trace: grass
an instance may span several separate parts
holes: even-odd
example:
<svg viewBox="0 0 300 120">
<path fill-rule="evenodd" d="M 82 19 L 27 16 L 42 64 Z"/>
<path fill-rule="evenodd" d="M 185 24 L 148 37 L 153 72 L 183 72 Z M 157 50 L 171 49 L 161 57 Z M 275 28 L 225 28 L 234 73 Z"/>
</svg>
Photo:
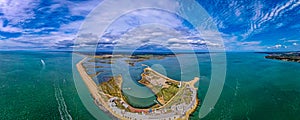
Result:
<svg viewBox="0 0 300 120">
<path fill-rule="evenodd" d="M 108 94 L 112 96 L 121 98 L 122 96 L 121 89 L 118 85 L 118 82 L 116 77 L 112 77 L 111 79 L 106 82 L 102 82 L 99 86 L 100 90 L 101 88 L 102 90 L 105 94 Z"/>
<path fill-rule="evenodd" d="M 161 91 L 157 93 L 157 96 L 162 97 L 164 98 L 164 102 L 165 100 L 166 102 L 170 100 L 175 94 L 176 96 L 176 94 L 179 90 L 179 88 L 175 85 L 173 84 L 171 85 L 167 88 L 163 88 L 160 90 Z"/>
</svg>

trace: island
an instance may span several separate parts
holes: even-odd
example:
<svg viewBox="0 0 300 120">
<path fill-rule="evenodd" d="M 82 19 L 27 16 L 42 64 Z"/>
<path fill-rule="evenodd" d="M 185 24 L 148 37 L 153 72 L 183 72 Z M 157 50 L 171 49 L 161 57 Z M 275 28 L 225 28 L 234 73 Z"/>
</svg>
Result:
<svg viewBox="0 0 300 120">
<path fill-rule="evenodd" d="M 265 58 L 269 59 L 273 59 L 287 61 L 296 62 L 300 63 L 300 52 L 283 52 L 281 53 L 267 53 L 270 54 L 265 57 Z"/>
<path fill-rule="evenodd" d="M 127 98 L 123 95 L 122 84 L 123 80 L 121 75 L 111 77 L 110 79 L 104 82 L 97 84 L 92 79 L 93 76 L 88 74 L 85 68 L 82 63 L 92 56 L 88 56 L 75 65 L 76 66 L 84 82 L 89 90 L 92 97 L 95 103 L 100 109 L 109 114 L 113 117 L 118 119 L 133 120 L 155 119 L 176 120 L 182 119 L 187 120 L 191 114 L 195 111 L 199 103 L 197 95 L 197 89 L 194 84 L 199 81 L 199 78 L 197 77 L 190 81 L 182 81 L 174 80 L 163 75 L 152 69 L 148 66 L 144 68 L 141 78 L 138 82 L 144 85 L 148 88 L 155 94 L 157 99 L 155 101 L 156 104 L 148 108 L 136 108 L 131 105 L 127 102 Z M 108 58 L 103 56 L 93 56 L 93 58 Z M 109 57 L 113 59 L 113 56 Z"/>
</svg>

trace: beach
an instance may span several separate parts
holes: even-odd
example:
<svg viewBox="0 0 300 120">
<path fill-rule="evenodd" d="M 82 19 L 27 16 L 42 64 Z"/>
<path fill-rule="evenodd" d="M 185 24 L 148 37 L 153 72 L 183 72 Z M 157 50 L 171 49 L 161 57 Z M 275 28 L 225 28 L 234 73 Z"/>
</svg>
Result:
<svg viewBox="0 0 300 120">
<path fill-rule="evenodd" d="M 91 95 L 80 75 L 76 66 L 83 58 L 79 56 L 72 65 L 72 54 L 59 52 L 0 52 L 1 60 L 0 68 L 1 74 L 0 79 L 2 83 L 0 87 L 1 100 L 0 119 L 7 119 L 67 119 L 70 115 L 73 119 L 88 120 L 100 119 L 103 120 L 110 120 L 113 116 L 103 107 L 99 109 L 92 100 Z M 299 104 L 300 94 L 299 87 L 300 89 L 300 64 L 295 62 L 287 62 L 278 60 L 264 59 L 267 54 L 251 53 L 228 53 L 227 65 L 228 67 L 226 79 L 223 91 L 218 102 L 212 111 L 202 120 L 221 119 L 283 119 L 298 120 L 300 110 L 296 108 Z M 211 65 L 209 61 L 209 54 L 198 54 L 199 65 L 201 69 L 201 73 L 198 90 L 198 98 L 200 102 L 204 100 L 210 83 Z M 161 64 L 166 68 L 168 77 L 176 80 L 182 77 L 187 78 L 183 80 L 194 79 L 188 76 L 195 76 L 192 71 L 180 76 L 175 57 L 169 57 L 166 59 L 145 61 L 141 64 L 146 64 L 150 66 L 154 64 Z M 189 119 L 194 120 L 199 120 L 198 116 L 200 103 L 195 112 L 192 113 Z M 91 104 L 86 105 L 78 95 L 84 93 L 83 98 Z M 186 65 L 195 66 L 198 64 L 188 63 L 181 63 Z M 45 63 L 45 70 L 40 60 L 42 58 Z M 98 110 L 93 112 L 88 111 L 94 108 Z M 86 89 L 79 89 L 83 85 Z M 181 56 L 189 56 L 187 53 Z M 71 71 L 73 66 L 75 72 Z M 141 65 L 137 62 L 136 65 Z"/>
<path fill-rule="evenodd" d="M 87 73 L 83 65 L 82 66 L 83 62 L 89 57 L 86 57 L 76 64 L 76 66 L 82 79 L 86 85 L 97 106 L 102 110 L 108 112 L 118 119 L 134 119 L 139 118 L 150 119 L 165 118 L 163 117 L 170 119 L 188 119 L 190 114 L 195 111 L 198 105 L 199 101 L 196 95 L 197 95 L 197 88 L 194 87 L 194 85 L 199 79 L 200 78 L 196 77 L 192 80 L 188 82 L 182 82 L 183 86 L 178 93 L 173 96 L 166 104 L 157 108 L 147 109 L 143 109 L 135 108 L 128 104 L 126 105 L 129 111 L 135 113 L 143 113 L 140 115 L 136 114 L 128 113 L 125 114 L 118 109 L 112 107 L 111 104 L 113 104 L 109 102 L 104 98 L 106 97 L 110 99 L 116 99 L 115 97 L 101 91 L 100 90 L 100 89 L 90 76 Z M 186 104 L 181 103 L 177 100 L 179 100 L 182 94 L 183 96 L 184 90 L 191 90 L 192 97 L 190 98 L 192 104 L 188 105 L 189 107 L 185 109 L 187 110 L 184 115 L 177 115 L 179 111 L 176 112 L 175 107 L 176 109 L 180 108 Z M 144 71 L 148 70 L 149 71 L 153 72 L 157 76 L 161 78 L 162 79 L 178 83 L 180 83 L 177 81 L 169 78 L 155 71 L 148 67 Z M 165 109 L 165 106 L 169 106 L 175 113 L 171 112 L 172 113 L 168 112 L 165 113 L 161 110 Z M 121 89 L 122 81 L 122 77 L 120 77 L 117 87 Z M 152 112 L 148 112 L 151 111 L 155 111 L 157 115 L 158 116 L 152 116 L 155 114 L 148 114 Z M 118 98 L 118 99 L 124 102 L 126 101 L 122 97 Z M 180 105 L 173 106 L 174 102 L 178 104 Z M 159 114 L 158 113 L 159 111 L 163 112 Z M 157 82 L 161 82 L 163 81 L 159 81 Z"/>
<path fill-rule="evenodd" d="M 100 104 L 104 107 L 98 107 L 104 111 L 109 111 L 109 113 L 116 117 L 120 119 L 125 119 L 119 115 L 114 113 L 112 110 L 112 109 L 109 108 L 107 104 L 102 104 L 105 103 L 106 103 L 102 96 L 99 93 L 99 92 L 98 88 L 96 84 L 92 79 L 86 72 L 83 66 L 82 67 L 82 63 L 85 59 L 86 60 L 87 57 L 85 58 L 78 63 L 76 65 L 77 68 L 82 78 L 82 79 L 86 85 L 89 90 L 91 95 L 95 101 L 95 103 Z"/>
</svg>

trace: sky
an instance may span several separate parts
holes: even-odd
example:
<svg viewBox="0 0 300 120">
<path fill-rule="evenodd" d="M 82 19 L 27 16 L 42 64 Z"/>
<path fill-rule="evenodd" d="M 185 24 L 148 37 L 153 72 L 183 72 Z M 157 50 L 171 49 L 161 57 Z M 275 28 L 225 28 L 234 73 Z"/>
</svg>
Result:
<svg viewBox="0 0 300 120">
<path fill-rule="evenodd" d="M 144 9 L 131 11 L 115 19 L 106 30 L 104 34 L 84 34 L 78 35 L 79 30 L 89 14 L 96 6 L 104 1 L 99 0 L 0 0 L 0 50 L 71 50 L 76 47 L 87 47 L 91 44 L 95 44 L 93 40 L 97 40 L 97 50 L 111 50 L 116 48 L 125 49 L 129 47 L 144 50 L 164 50 L 168 49 L 177 50 L 185 50 L 189 49 L 202 50 L 207 50 L 208 47 L 215 48 L 223 47 L 227 51 L 300 51 L 300 0 L 239 0 L 198 0 L 197 3 L 203 7 L 211 17 L 217 28 L 218 32 L 207 30 L 199 31 L 187 20 L 173 13 L 157 9 Z M 191 5 L 185 4 L 182 5 L 180 1 L 172 0 L 157 1 L 149 2 L 151 5 L 162 4 L 170 7 L 170 9 L 179 10 L 183 9 L 188 10 Z M 119 6 L 112 6 L 109 10 L 99 11 L 109 15 L 124 5 L 120 4 Z M 79 44 L 73 43 L 78 37 L 85 38 L 85 42 Z M 219 38 L 223 44 L 214 41 Z M 99 18 L 99 21 L 105 21 L 105 18 Z M 188 11 L 192 14 L 199 11 Z M 99 24 L 94 27 L 100 27 L 103 25 Z M 141 4 L 137 2 L 130 4 Z"/>
</svg>

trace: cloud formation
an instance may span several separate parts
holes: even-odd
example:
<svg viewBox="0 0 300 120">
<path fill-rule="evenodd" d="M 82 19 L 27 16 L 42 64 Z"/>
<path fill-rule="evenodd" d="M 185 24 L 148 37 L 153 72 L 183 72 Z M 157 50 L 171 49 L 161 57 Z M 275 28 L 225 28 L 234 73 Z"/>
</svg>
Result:
<svg viewBox="0 0 300 120">
<path fill-rule="evenodd" d="M 300 0 L 286 0 L 269 2 L 258 0 L 251 1 L 237 0 L 222 0 L 218 1 L 200 0 L 197 2 L 206 9 L 219 29 L 220 33 L 209 31 L 196 31 L 188 23 L 177 16 L 164 12 L 155 10 L 133 11 L 129 14 L 122 16 L 111 25 L 106 31 L 104 36 L 85 34 L 77 36 L 75 35 L 88 14 L 102 1 L 100 0 L 75 1 L 63 0 L 51 0 L 47 1 L 25 0 L 0 0 L 0 49 L 71 49 L 75 46 L 73 42 L 76 37 L 80 37 L 86 41 L 82 46 L 88 46 L 95 43 L 95 41 L 99 41 L 97 44 L 99 49 L 112 49 L 114 46 L 127 45 L 119 41 L 129 41 L 135 44 L 144 46 L 148 45 L 151 46 L 142 48 L 156 48 L 152 44 L 157 44 L 174 49 L 185 49 L 189 48 L 200 49 L 207 49 L 207 46 L 216 47 L 224 47 L 229 51 L 247 51 L 284 50 L 298 50 L 300 37 Z M 167 1 L 153 2 L 153 4 L 160 4 L 169 5 L 173 10 L 183 9 L 181 5 L 171 0 L 165 0 Z M 149 24 L 151 23 L 158 23 L 168 26 L 169 29 L 150 28 L 138 28 L 143 24 Z M 225 46 L 220 46 L 219 41 L 224 41 Z M 105 14 L 109 15 L 116 11 L 113 10 Z M 221 39 L 216 36 L 222 35 Z M 105 20 L 105 17 L 98 20 Z M 100 25 L 93 27 L 102 27 Z M 202 36 L 196 33 L 200 32 Z"/>
</svg>

